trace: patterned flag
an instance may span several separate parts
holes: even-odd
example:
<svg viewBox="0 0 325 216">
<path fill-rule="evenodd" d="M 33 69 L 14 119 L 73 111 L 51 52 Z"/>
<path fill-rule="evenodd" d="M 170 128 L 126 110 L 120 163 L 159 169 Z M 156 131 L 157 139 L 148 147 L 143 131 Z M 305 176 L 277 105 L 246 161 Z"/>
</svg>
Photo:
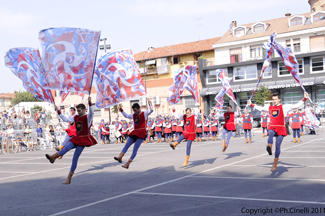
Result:
<svg viewBox="0 0 325 216">
<path fill-rule="evenodd" d="M 120 102 L 138 99 L 147 95 L 146 90 L 137 65 L 135 60 L 131 49 L 124 49 L 126 50 L 121 50 L 107 53 L 100 58 L 96 67 L 95 73 L 96 87 L 97 90 L 96 105 L 97 108 L 101 108 L 110 107 L 120 103 Z"/>
<path fill-rule="evenodd" d="M 90 92 L 94 70 L 100 35 L 100 31 L 93 31 L 85 29 L 75 28 L 51 28 L 43 30 L 39 33 L 39 37 L 43 51 L 42 60 L 44 66 L 44 70 L 40 75 L 41 85 L 45 88 L 63 91 L 66 92 L 78 92 L 86 94 Z"/>
<path fill-rule="evenodd" d="M 249 100 L 251 100 L 255 92 L 259 85 L 264 73 L 265 69 L 269 66 L 270 66 L 271 62 L 271 57 L 274 51 L 274 47 L 273 45 L 275 41 L 276 33 L 273 33 L 270 37 L 270 39 L 271 43 L 264 43 L 263 45 L 264 47 L 267 51 L 266 56 L 264 60 L 263 67 L 258 81 L 255 87 Z"/>
<path fill-rule="evenodd" d="M 38 50 L 33 48 L 13 48 L 8 51 L 5 56 L 5 66 L 9 67 L 16 76 L 22 80 L 24 88 L 28 91 L 33 94 L 35 98 L 47 102 L 54 103 L 54 99 L 51 90 L 45 90 L 40 84 L 39 76 L 38 75 L 42 68 L 41 60 L 40 55 Z"/>
<path fill-rule="evenodd" d="M 216 104 L 214 108 L 217 110 L 221 111 L 222 109 L 223 111 L 224 97 L 225 90 L 222 88 L 216 96 L 215 98 Z M 229 85 L 232 81 L 232 79 L 228 79 Z"/>
<path fill-rule="evenodd" d="M 61 103 L 62 104 L 66 98 L 70 93 L 71 92 L 66 92 L 60 91 Z M 80 96 L 80 98 L 81 96 L 83 101 L 84 95 L 83 93 L 77 93 L 79 92 L 75 93 Z"/>
<path fill-rule="evenodd" d="M 310 109 L 306 108 L 305 111 L 306 120 L 304 122 L 305 125 L 311 127 L 318 128 L 320 124 L 320 122 L 319 121 L 311 111 Z"/>
<path fill-rule="evenodd" d="M 169 89 L 169 91 L 170 97 L 166 100 L 173 104 L 177 104 L 185 88 L 192 94 L 194 100 L 196 105 L 199 105 L 199 94 L 197 76 L 197 70 L 196 66 L 188 65 L 187 66 L 176 71 L 174 72 L 178 75 L 175 76 L 174 83 Z"/>
<path fill-rule="evenodd" d="M 304 92 L 306 92 L 302 82 L 301 81 L 299 74 L 299 64 L 291 49 L 288 47 L 285 48 L 280 44 L 275 41 L 276 33 L 273 33 L 271 37 L 273 36 L 273 42 L 270 43 L 281 57 L 286 67 L 291 74 L 297 82 L 300 85 Z"/>
<path fill-rule="evenodd" d="M 220 80 L 223 88 L 225 92 L 225 94 L 227 94 L 230 99 L 233 100 L 233 101 L 238 107 L 237 102 L 234 95 L 230 85 L 229 82 L 229 80 L 227 78 L 224 70 L 219 69 L 217 70 L 218 72 L 218 77 Z"/>
</svg>

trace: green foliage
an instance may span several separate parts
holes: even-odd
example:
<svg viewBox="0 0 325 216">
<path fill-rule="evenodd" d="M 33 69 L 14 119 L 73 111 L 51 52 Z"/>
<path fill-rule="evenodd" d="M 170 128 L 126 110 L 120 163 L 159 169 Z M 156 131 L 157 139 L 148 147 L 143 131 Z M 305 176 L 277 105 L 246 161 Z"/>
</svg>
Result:
<svg viewBox="0 0 325 216">
<path fill-rule="evenodd" d="M 19 90 L 19 91 L 14 93 L 15 95 L 15 96 L 12 100 L 11 102 L 13 106 L 21 102 L 37 102 L 41 101 L 35 98 L 34 97 L 31 93 L 27 91 L 23 91 Z"/>
<path fill-rule="evenodd" d="M 272 97 L 272 92 L 266 87 L 264 86 L 266 85 L 260 85 L 258 89 L 255 92 L 254 96 L 253 97 L 253 101 L 254 99 L 256 104 L 264 106 L 265 101 L 269 98 Z"/>
<path fill-rule="evenodd" d="M 116 105 L 112 107 L 112 112 L 116 114 L 117 114 L 117 117 L 119 113 L 118 106 L 119 105 Z M 123 107 L 123 105 L 121 103 L 119 104 L 122 109 Z"/>
<path fill-rule="evenodd" d="M 31 109 L 31 115 L 34 119 L 35 117 L 35 115 L 37 111 L 40 111 L 40 113 L 43 109 L 43 107 L 37 105 L 33 105 L 35 106 Z"/>
</svg>

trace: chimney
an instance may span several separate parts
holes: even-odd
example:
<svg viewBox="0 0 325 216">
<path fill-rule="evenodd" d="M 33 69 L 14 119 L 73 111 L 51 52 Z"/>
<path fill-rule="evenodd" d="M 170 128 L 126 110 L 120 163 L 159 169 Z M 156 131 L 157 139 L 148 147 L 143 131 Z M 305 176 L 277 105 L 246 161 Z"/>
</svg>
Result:
<svg viewBox="0 0 325 216">
<path fill-rule="evenodd" d="M 285 15 L 286 17 L 290 17 L 291 15 L 291 13 L 286 13 Z"/>
<path fill-rule="evenodd" d="M 232 21 L 233 27 L 233 28 L 237 27 L 237 22 L 236 21 Z"/>
</svg>

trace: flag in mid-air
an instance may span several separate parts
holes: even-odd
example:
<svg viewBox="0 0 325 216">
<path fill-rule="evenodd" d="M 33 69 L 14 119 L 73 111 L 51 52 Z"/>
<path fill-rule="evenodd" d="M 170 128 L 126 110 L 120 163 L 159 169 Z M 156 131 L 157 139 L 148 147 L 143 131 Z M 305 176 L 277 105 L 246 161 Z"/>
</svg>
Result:
<svg viewBox="0 0 325 216">
<path fill-rule="evenodd" d="M 318 128 L 320 124 L 320 122 L 311 111 L 309 108 L 306 108 L 305 110 L 305 114 L 306 120 L 304 121 L 304 125 L 311 127 L 313 127 Z"/>
<path fill-rule="evenodd" d="M 62 104 L 66 98 L 70 93 L 71 92 L 66 92 L 60 91 L 61 103 Z M 80 96 L 82 99 L 83 101 L 84 95 L 85 94 L 77 92 L 76 94 Z"/>
<path fill-rule="evenodd" d="M 35 98 L 47 102 L 54 103 L 54 99 L 51 90 L 45 89 L 40 85 L 39 73 L 42 69 L 42 65 L 39 50 L 32 48 L 13 48 L 8 51 L 5 56 L 5 66 L 9 67 L 16 76 L 22 80 L 24 88 L 28 91 L 33 94 Z"/>
<path fill-rule="evenodd" d="M 216 104 L 214 108 L 219 111 L 223 110 L 224 98 L 225 89 L 224 91 L 223 87 L 216 96 L 215 98 Z M 229 84 L 232 82 L 232 79 L 230 79 L 228 80 Z"/>
<path fill-rule="evenodd" d="M 101 108 L 110 107 L 125 101 L 135 100 L 146 96 L 146 92 L 145 87 L 131 49 L 127 49 L 123 50 L 120 50 L 107 53 L 100 57 L 96 66 L 95 74 L 96 90 L 97 88 L 96 107 Z"/>
<path fill-rule="evenodd" d="M 51 28 L 40 31 L 39 38 L 42 48 L 42 59 L 44 70 L 40 75 L 41 85 L 45 88 L 63 91 L 64 92 L 77 92 L 86 94 L 90 92 L 94 70 L 100 35 L 100 31 L 93 31 L 85 29 L 75 28 Z"/>
<path fill-rule="evenodd" d="M 273 46 L 275 39 L 276 34 L 274 32 L 270 37 L 270 39 L 271 43 L 264 43 L 263 46 L 266 50 L 266 55 L 264 61 L 262 70 L 258 81 L 254 89 L 250 98 L 250 100 L 251 100 L 255 92 L 259 85 L 264 73 L 265 69 L 271 65 L 271 63 L 272 57 L 271 57 L 274 52 L 274 46 Z"/>
<path fill-rule="evenodd" d="M 284 47 L 280 44 L 275 41 L 275 39 L 277 35 L 276 33 L 273 33 L 271 37 L 273 36 L 273 41 L 270 43 L 281 57 L 286 67 L 291 74 L 297 82 L 300 85 L 304 92 L 306 92 L 302 82 L 301 81 L 299 73 L 299 64 L 295 56 L 292 51 L 289 47 Z"/>
<path fill-rule="evenodd" d="M 197 66 L 188 65 L 185 67 L 180 69 L 175 72 L 177 74 L 174 79 L 174 83 L 169 89 L 169 91 L 170 97 L 166 100 L 173 104 L 177 104 L 185 88 L 192 94 L 194 100 L 196 105 L 199 105 L 199 92 L 198 88 L 197 71 Z"/>
<path fill-rule="evenodd" d="M 228 77 L 227 79 L 226 74 L 224 70 L 220 69 L 217 70 L 218 74 L 218 77 L 220 80 L 223 88 L 225 92 L 225 94 L 227 94 L 230 99 L 234 101 L 233 102 L 237 105 L 237 102 L 234 95 L 229 82 Z"/>
</svg>

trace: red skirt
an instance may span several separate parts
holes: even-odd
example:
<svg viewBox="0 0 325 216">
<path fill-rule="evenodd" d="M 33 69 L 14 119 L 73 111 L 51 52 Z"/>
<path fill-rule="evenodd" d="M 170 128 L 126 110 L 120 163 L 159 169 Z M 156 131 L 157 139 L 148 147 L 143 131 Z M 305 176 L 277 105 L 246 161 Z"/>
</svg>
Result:
<svg viewBox="0 0 325 216">
<path fill-rule="evenodd" d="M 300 129 L 301 127 L 301 126 L 300 122 L 292 122 L 291 127 L 293 129 Z"/>
<path fill-rule="evenodd" d="M 89 134 L 88 135 L 78 136 L 73 136 L 70 140 L 73 144 L 82 146 L 86 146 L 89 147 L 94 145 L 98 143 L 97 142 L 94 138 L 94 137 Z"/>
<path fill-rule="evenodd" d="M 218 130 L 217 126 L 211 126 L 211 131 L 213 132 L 217 132 Z"/>
<path fill-rule="evenodd" d="M 183 134 L 185 139 L 187 140 L 191 140 L 192 141 L 196 139 L 196 133 L 194 132 L 188 132 L 184 131 Z"/>
<path fill-rule="evenodd" d="M 173 125 L 172 126 L 172 131 L 175 132 L 177 131 L 177 126 Z"/>
<path fill-rule="evenodd" d="M 252 127 L 252 124 L 250 123 L 243 123 L 243 129 L 250 129 L 251 131 Z"/>
<path fill-rule="evenodd" d="M 236 131 L 236 127 L 234 123 L 226 123 L 225 125 L 224 123 L 224 128 L 228 130 L 229 131 Z"/>
<path fill-rule="evenodd" d="M 267 128 L 267 122 L 262 122 L 262 126 L 263 128 Z"/>
<path fill-rule="evenodd" d="M 203 127 L 204 132 L 210 132 L 210 131 L 209 127 Z"/>
<path fill-rule="evenodd" d="M 202 133 L 202 127 L 196 127 L 196 131 L 194 132 L 198 133 Z"/>
<path fill-rule="evenodd" d="M 268 130 L 273 130 L 279 137 L 279 135 L 282 136 L 287 136 L 287 130 L 285 126 L 286 125 L 281 126 L 277 125 L 276 126 L 270 125 L 268 126 Z"/>
<path fill-rule="evenodd" d="M 162 132 L 162 128 L 160 127 L 155 127 L 155 132 Z"/>
<path fill-rule="evenodd" d="M 177 126 L 176 131 L 177 132 L 183 132 L 183 127 L 181 126 Z"/>
<path fill-rule="evenodd" d="M 169 128 L 164 128 L 164 133 L 171 133 L 173 131 Z"/>
</svg>

